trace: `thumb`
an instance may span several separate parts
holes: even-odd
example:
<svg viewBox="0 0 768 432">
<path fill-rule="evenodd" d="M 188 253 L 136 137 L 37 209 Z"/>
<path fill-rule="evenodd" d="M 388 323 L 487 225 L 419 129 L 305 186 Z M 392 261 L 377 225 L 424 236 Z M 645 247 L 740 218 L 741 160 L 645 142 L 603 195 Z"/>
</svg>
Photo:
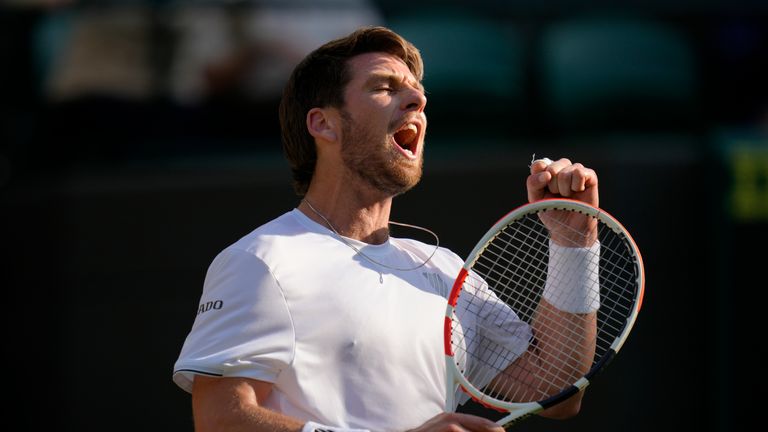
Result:
<svg viewBox="0 0 768 432">
<path fill-rule="evenodd" d="M 533 161 L 530 166 L 530 170 L 531 174 L 538 173 L 545 170 L 553 161 L 548 158 L 544 158 L 542 159 L 538 159 Z"/>
<path fill-rule="evenodd" d="M 545 195 L 548 190 L 548 185 L 553 175 L 548 171 L 541 171 L 529 175 L 526 182 L 528 198 L 529 202 L 537 201 L 545 197 Z"/>
</svg>

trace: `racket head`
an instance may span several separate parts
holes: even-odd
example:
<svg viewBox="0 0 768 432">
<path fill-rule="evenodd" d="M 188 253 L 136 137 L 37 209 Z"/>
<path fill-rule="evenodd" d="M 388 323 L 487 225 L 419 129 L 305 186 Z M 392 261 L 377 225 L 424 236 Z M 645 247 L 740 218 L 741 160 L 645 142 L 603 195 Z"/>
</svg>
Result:
<svg viewBox="0 0 768 432">
<path fill-rule="evenodd" d="M 645 280 L 642 257 L 634 239 L 618 220 L 603 210 L 582 202 L 568 199 L 545 199 L 518 207 L 499 220 L 480 240 L 467 258 L 449 295 L 444 327 L 446 366 L 449 378 L 446 408 L 450 412 L 457 406 L 454 397 L 457 386 L 479 404 L 509 414 L 498 422 L 508 425 L 565 400 L 588 385 L 596 373 L 603 369 L 621 348 L 633 327 L 642 304 Z M 502 301 L 515 316 L 495 318 L 492 332 L 503 332 L 496 324 L 520 320 L 530 325 L 540 305 L 546 280 L 559 270 L 549 268 L 550 228 L 569 218 L 578 217 L 585 221 L 583 232 L 573 229 L 574 240 L 559 235 L 557 242 L 562 245 L 572 241 L 575 248 L 594 250 L 584 247 L 592 240 L 578 240 L 596 232 L 599 245 L 593 258 L 599 262 L 597 274 L 593 275 L 599 284 L 600 303 L 597 312 L 592 315 L 596 321 L 596 337 L 594 341 L 594 354 L 589 369 L 570 372 L 566 378 L 560 377 L 538 391 L 526 392 L 501 388 L 489 388 L 490 381 L 499 374 L 510 372 L 509 365 L 523 354 L 517 349 L 490 340 L 471 327 L 488 328 L 487 323 L 478 327 L 478 312 L 483 310 L 488 301 Z M 502 335 L 501 339 L 509 341 L 512 335 Z M 550 232 L 561 233 L 560 227 Z"/>
</svg>

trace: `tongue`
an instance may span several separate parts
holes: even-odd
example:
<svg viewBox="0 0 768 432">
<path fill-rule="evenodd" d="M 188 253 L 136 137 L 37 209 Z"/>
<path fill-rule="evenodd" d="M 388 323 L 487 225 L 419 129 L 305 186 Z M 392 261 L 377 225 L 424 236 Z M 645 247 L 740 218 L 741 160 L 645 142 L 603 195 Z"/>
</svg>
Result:
<svg viewBox="0 0 768 432">
<path fill-rule="evenodd" d="M 400 147 L 407 148 L 407 145 L 412 141 L 415 136 L 415 132 L 410 129 L 404 129 L 394 134 L 394 138 L 396 142 Z"/>
</svg>

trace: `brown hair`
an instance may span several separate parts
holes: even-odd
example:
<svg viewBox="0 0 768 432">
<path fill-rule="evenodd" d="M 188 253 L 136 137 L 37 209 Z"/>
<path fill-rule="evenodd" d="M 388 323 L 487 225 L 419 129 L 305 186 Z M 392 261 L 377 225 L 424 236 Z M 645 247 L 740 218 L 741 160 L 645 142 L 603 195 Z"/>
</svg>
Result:
<svg viewBox="0 0 768 432">
<path fill-rule="evenodd" d="M 310 109 L 317 107 L 344 108 L 344 89 L 352 78 L 347 64 L 349 59 L 358 55 L 373 52 L 384 52 L 402 59 L 419 82 L 423 77 L 423 64 L 418 48 L 391 30 L 383 27 L 363 27 L 345 37 L 328 42 L 307 55 L 295 68 L 284 89 L 279 109 L 283 150 L 292 170 L 294 191 L 300 196 L 305 195 L 314 174 L 317 155 L 314 139 L 307 130 L 306 117 Z"/>
</svg>

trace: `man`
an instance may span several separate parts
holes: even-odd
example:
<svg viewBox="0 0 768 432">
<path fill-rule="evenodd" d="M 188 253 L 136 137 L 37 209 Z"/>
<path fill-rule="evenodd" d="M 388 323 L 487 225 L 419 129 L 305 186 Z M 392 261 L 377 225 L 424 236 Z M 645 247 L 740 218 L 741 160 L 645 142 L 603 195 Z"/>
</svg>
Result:
<svg viewBox="0 0 768 432">
<path fill-rule="evenodd" d="M 422 171 L 426 118 L 421 59 L 417 48 L 386 28 L 365 28 L 318 48 L 296 67 L 285 89 L 280 108 L 284 150 L 293 171 L 295 189 L 303 199 L 297 208 L 262 226 L 221 252 L 209 267 L 201 300 L 201 307 L 175 367 L 174 381 L 192 394 L 196 431 L 393 430 L 436 431 L 440 430 L 501 431 L 492 421 L 470 415 L 444 412 L 446 399 L 442 327 L 445 298 L 439 287 L 451 285 L 463 261 L 448 250 L 407 239 L 389 238 L 389 217 L 393 198 L 418 184 Z M 597 177 L 592 170 L 563 159 L 551 163 L 533 162 L 527 184 L 529 201 L 549 196 L 564 196 L 597 204 Z M 530 328 L 519 320 L 521 338 L 509 341 L 521 355 L 514 363 L 530 361 Z M 578 412 L 581 393 L 541 414 L 552 417 L 566 417 Z M 521 387 L 531 377 L 519 376 Z M 587 323 L 583 332 L 593 331 Z"/>
</svg>

